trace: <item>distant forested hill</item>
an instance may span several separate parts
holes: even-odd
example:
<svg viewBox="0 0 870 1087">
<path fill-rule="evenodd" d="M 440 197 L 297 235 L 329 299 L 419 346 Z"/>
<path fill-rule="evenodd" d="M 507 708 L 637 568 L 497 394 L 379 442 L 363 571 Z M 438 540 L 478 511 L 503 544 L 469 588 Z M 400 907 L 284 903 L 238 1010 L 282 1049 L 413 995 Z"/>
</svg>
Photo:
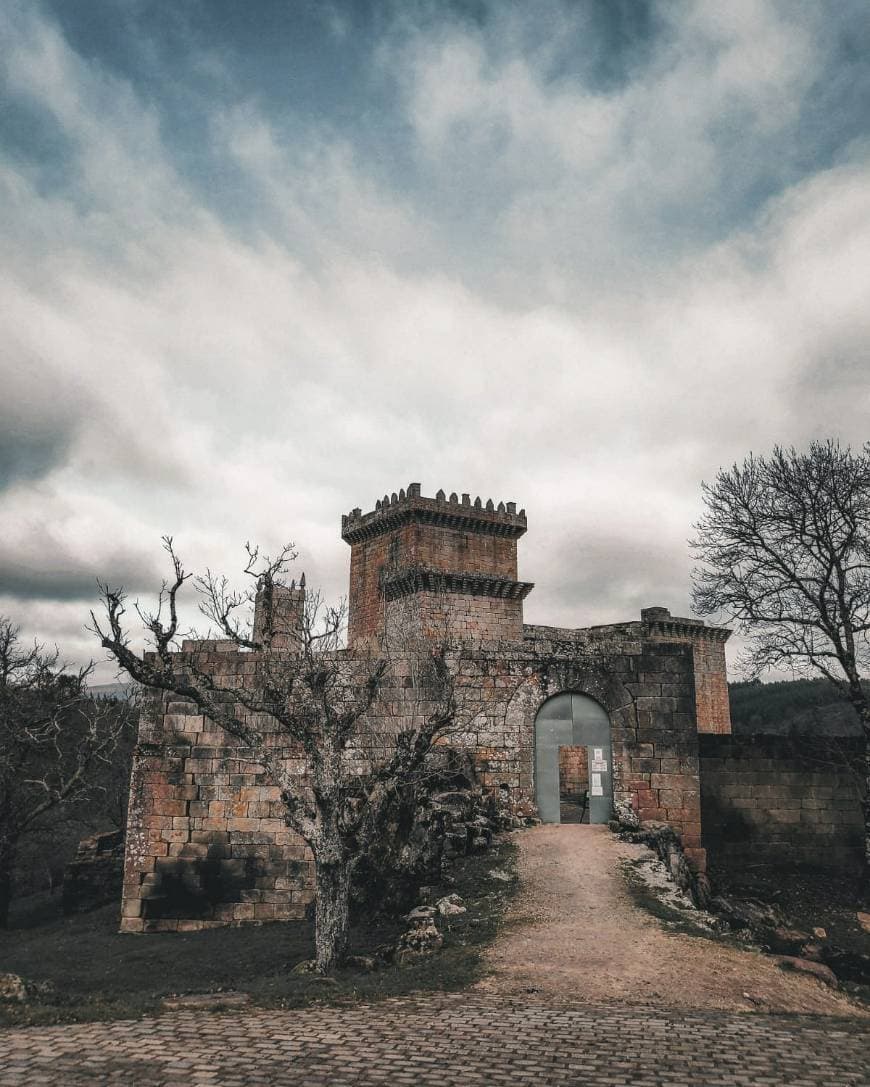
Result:
<svg viewBox="0 0 870 1087">
<path fill-rule="evenodd" d="M 842 736 L 860 735 L 861 730 L 855 711 L 826 680 L 818 679 L 762 683 L 758 681 L 729 684 L 732 725 L 734 733 L 757 733 Z"/>
<path fill-rule="evenodd" d="M 131 681 L 124 682 L 118 681 L 116 682 L 90 685 L 88 689 L 94 696 L 102 698 L 114 698 L 125 700 L 131 697 L 135 693 L 136 685 Z"/>
</svg>

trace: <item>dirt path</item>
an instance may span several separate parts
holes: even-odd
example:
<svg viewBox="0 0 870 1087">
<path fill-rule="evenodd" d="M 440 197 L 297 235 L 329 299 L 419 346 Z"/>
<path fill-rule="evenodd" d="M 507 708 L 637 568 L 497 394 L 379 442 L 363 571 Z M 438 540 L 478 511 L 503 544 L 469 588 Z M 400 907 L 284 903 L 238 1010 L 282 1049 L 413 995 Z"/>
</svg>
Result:
<svg viewBox="0 0 870 1087">
<path fill-rule="evenodd" d="M 782 971 L 772 957 L 696 937 L 666 932 L 660 922 L 633 903 L 625 884 L 620 862 L 650 855 L 645 847 L 619 842 L 604 826 L 546 825 L 517 835 L 521 887 L 502 934 L 487 955 L 491 974 L 477 986 L 486 993 L 563 1003 L 598 1004 L 613 1002 L 678 1008 L 748 1010 L 866 1016 L 853 1002 L 815 979 Z"/>
</svg>

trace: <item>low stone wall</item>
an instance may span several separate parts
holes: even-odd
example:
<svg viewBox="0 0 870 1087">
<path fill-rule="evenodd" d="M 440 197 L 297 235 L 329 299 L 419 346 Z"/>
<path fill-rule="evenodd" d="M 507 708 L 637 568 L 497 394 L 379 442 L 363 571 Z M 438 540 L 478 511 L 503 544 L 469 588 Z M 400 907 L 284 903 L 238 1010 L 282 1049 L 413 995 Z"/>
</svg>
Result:
<svg viewBox="0 0 870 1087">
<path fill-rule="evenodd" d="M 266 784 L 254 751 L 241 745 L 188 703 L 169 695 L 144 696 L 139 723 L 139 742 L 134 753 L 128 813 L 121 932 L 187 931 L 250 922 L 302 920 L 313 897 L 313 862 L 303 842 L 285 823 L 278 788 Z M 244 684 L 251 657 L 202 644 L 196 663 L 222 681 Z M 275 734 L 275 752 L 302 777 L 305 769 L 304 757 L 282 736 Z"/>
<path fill-rule="evenodd" d="M 124 833 L 119 829 L 83 839 L 80 843 L 74 860 L 67 865 L 64 877 L 62 896 L 63 914 L 68 915 L 87 911 L 112 902 L 119 902 L 121 897 L 124 859 Z"/>
<path fill-rule="evenodd" d="M 861 741 L 850 738 L 794 738 L 764 735 L 740 736 L 700 735 L 699 744 L 703 841 L 711 866 L 745 871 L 753 867 L 803 867 L 852 873 L 860 871 L 863 854 L 863 824 L 859 795 Z"/>
</svg>

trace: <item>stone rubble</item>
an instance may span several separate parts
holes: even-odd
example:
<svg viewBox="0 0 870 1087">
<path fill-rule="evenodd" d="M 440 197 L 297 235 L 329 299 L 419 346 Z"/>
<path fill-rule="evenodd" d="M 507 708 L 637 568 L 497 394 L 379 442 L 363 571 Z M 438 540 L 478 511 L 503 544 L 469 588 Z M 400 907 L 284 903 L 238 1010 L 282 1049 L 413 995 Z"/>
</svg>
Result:
<svg viewBox="0 0 870 1087">
<path fill-rule="evenodd" d="M 21 976 L 11 973 L 0 974 L 0 1001 L 23 1003 L 27 1001 L 29 988 L 27 983 Z"/>
<path fill-rule="evenodd" d="M 406 916 L 406 921 L 413 924 L 431 919 L 435 917 L 438 911 L 435 906 L 423 905 L 419 905 L 409 912 Z"/>
<path fill-rule="evenodd" d="M 781 968 L 797 972 L 810 974 L 825 984 L 835 989 L 839 987 L 838 979 L 830 968 L 821 963 L 794 956 L 780 956 L 779 963 Z"/>
<path fill-rule="evenodd" d="M 441 917 L 452 917 L 461 915 L 466 913 L 467 911 L 460 896 L 454 893 L 440 899 L 436 904 L 437 910 Z"/>
<path fill-rule="evenodd" d="M 685 905 L 698 909 L 698 927 L 716 930 L 723 933 L 734 932 L 763 950 L 780 956 L 780 964 L 787 969 L 803 970 L 836 987 L 840 978 L 861 985 L 870 985 L 870 956 L 848 952 L 830 943 L 825 929 L 817 926 L 810 933 L 793 925 L 787 915 L 777 906 L 751 899 L 738 899 L 722 894 L 713 894 L 706 876 L 695 871 L 682 851 L 679 835 L 667 824 L 642 822 L 628 804 L 616 803 L 611 828 L 621 839 L 645 844 L 655 851 L 678 890 L 686 896 Z M 646 882 L 655 890 L 647 877 Z M 672 901 L 671 905 L 683 905 Z"/>
<path fill-rule="evenodd" d="M 710 885 L 705 874 L 699 872 L 686 855 L 680 834 L 669 824 L 657 821 L 641 821 L 629 803 L 617 801 L 614 805 L 614 816 L 610 824 L 611 829 L 623 840 L 646 845 L 653 849 L 667 869 L 673 881 L 681 891 L 690 896 L 696 907 L 703 910 L 709 905 Z"/>
<path fill-rule="evenodd" d="M 55 990 L 52 982 L 34 982 L 13 973 L 0 973 L 0 1003 L 28 1003 L 52 996 Z"/>
<path fill-rule="evenodd" d="M 488 874 L 490 878 L 503 882 L 513 882 L 515 877 L 501 868 L 495 868 L 490 870 Z"/>
<path fill-rule="evenodd" d="M 433 918 L 425 918 L 415 923 L 413 927 L 399 937 L 394 955 L 394 961 L 401 965 L 410 965 L 431 957 L 441 949 L 444 938 L 437 928 Z"/>
</svg>

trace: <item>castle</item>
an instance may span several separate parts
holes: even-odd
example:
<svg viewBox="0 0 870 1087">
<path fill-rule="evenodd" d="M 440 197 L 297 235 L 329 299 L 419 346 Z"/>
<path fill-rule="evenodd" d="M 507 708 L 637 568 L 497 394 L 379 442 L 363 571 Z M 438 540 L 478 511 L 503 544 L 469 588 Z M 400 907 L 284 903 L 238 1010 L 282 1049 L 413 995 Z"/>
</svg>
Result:
<svg viewBox="0 0 870 1087">
<path fill-rule="evenodd" d="M 680 833 L 686 854 L 699 870 L 706 866 L 701 834 L 699 733 L 731 733 L 724 650 L 729 631 L 652 606 L 630 621 L 575 630 L 524 624 L 523 603 L 534 585 L 518 580 L 517 545 L 527 529 L 526 513 L 512 502 L 496 504 L 440 491 L 430 499 L 414 484 L 382 499 L 365 515 L 359 507 L 341 519 L 341 535 L 350 548 L 348 648 L 361 650 L 380 637 L 392 609 L 411 598 L 421 622 L 446 624 L 473 649 L 470 665 L 481 692 L 480 711 L 459 741 L 470 753 L 480 783 L 520 811 L 537 812 L 544 821 L 559 822 L 566 796 L 582 794 L 588 802 L 585 819 L 606 823 L 616 800 L 630 803 L 642 819 L 665 821 Z M 303 917 L 313 894 L 313 868 L 305 844 L 285 825 L 278 796 L 228 736 L 186 702 L 157 694 L 145 704 L 134 761 L 126 845 L 122 932 L 178 930 Z M 205 672 L 243 684 L 252 671 L 250 654 L 225 641 L 186 641 L 181 649 Z M 482 691 L 496 687 L 511 692 L 505 711 L 496 713 Z M 303 606 L 304 589 L 285 589 L 281 605 L 290 615 Z"/>
</svg>

